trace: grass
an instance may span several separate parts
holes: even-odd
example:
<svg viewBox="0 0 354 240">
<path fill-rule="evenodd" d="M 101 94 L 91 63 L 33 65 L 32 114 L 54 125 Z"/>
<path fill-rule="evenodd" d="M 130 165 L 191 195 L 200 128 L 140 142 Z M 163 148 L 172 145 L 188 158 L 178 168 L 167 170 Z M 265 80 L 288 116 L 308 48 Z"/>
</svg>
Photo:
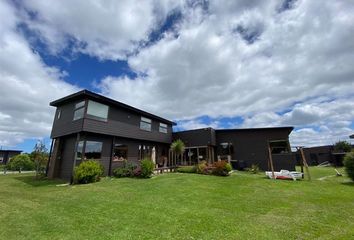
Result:
<svg viewBox="0 0 354 240">
<path fill-rule="evenodd" d="M 14 174 L 0 177 L 0 239 L 176 239 L 354 239 L 354 184 L 345 177 L 336 177 L 333 168 L 311 168 L 313 181 L 287 181 L 266 179 L 263 174 L 235 173 L 228 177 L 207 176 L 194 174 L 173 173 L 160 175 L 150 179 L 117 179 L 105 178 L 99 183 L 85 185 L 65 186 L 57 186 L 57 181 L 34 180 L 32 175 L 24 175 Z M 325 176 L 331 176 L 319 181 L 318 179 Z"/>
</svg>

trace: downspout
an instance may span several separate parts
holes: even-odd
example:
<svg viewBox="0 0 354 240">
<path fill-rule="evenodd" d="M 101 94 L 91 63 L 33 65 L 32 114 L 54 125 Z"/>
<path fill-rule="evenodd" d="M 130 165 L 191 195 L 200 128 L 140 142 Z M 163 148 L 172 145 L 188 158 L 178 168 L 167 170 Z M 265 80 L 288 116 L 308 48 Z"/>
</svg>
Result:
<svg viewBox="0 0 354 240">
<path fill-rule="evenodd" d="M 78 145 L 80 138 L 80 133 L 77 133 L 77 138 L 75 143 L 74 154 L 74 158 L 72 172 L 70 183 L 71 184 L 73 184 L 74 178 L 74 171 L 76 164 L 76 157 Z"/>
</svg>

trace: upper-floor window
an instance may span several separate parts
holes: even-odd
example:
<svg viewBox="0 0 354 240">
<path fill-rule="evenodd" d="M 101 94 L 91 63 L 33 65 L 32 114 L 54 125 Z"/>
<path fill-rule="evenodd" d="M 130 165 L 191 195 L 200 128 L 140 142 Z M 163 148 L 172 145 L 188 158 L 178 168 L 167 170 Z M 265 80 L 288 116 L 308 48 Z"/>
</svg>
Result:
<svg viewBox="0 0 354 240">
<path fill-rule="evenodd" d="M 91 118 L 96 120 L 107 121 L 108 115 L 108 111 L 109 107 L 106 105 L 93 101 L 89 100 L 88 102 L 87 113 L 87 117 Z"/>
<path fill-rule="evenodd" d="M 73 120 L 77 120 L 82 118 L 84 117 L 85 107 L 85 101 L 81 101 L 76 104 L 75 105 L 74 115 Z"/>
<path fill-rule="evenodd" d="M 60 119 L 61 115 L 61 109 L 57 109 L 57 119 Z"/>
<path fill-rule="evenodd" d="M 145 118 L 146 117 L 141 117 L 140 125 L 140 129 L 148 131 L 151 131 L 151 119 Z"/>
<path fill-rule="evenodd" d="M 159 128 L 159 132 L 166 133 L 167 133 L 167 124 L 161 123 L 160 122 Z"/>
</svg>

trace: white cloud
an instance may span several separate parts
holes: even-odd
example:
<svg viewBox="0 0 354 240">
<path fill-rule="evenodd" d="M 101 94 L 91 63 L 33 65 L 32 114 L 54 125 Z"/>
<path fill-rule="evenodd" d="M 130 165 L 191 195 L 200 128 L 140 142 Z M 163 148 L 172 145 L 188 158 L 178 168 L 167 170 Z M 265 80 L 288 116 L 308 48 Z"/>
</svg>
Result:
<svg viewBox="0 0 354 240">
<path fill-rule="evenodd" d="M 128 0 L 115 1 L 115 0 L 102 1 L 90 0 L 75 0 L 47 1 L 29 0 L 24 2 L 25 10 L 23 14 L 27 19 L 27 26 L 31 29 L 37 32 L 53 54 L 57 53 L 68 47 L 69 44 L 73 44 L 74 50 L 88 54 L 103 59 L 125 59 L 127 54 L 132 52 L 139 46 L 139 42 L 148 40 L 148 34 L 164 21 L 170 10 L 176 8 L 179 1 L 154 1 L 152 0 L 135 2 Z"/>
<path fill-rule="evenodd" d="M 13 146 L 28 138 L 41 138 L 49 135 L 53 118 L 54 109 L 48 106 L 50 101 L 68 94 L 76 90 L 77 88 L 61 80 L 62 73 L 58 69 L 46 66 L 42 61 L 38 54 L 32 51 L 26 39 L 16 31 L 16 27 L 19 22 L 16 16 L 15 9 L 1 0 L 0 5 L 0 86 L 1 84 L 0 93 L 1 98 L 0 105 L 0 146 Z"/>
<path fill-rule="evenodd" d="M 0 33 L 0 52 L 0 80 L 6 88 L 7 100 L 1 101 L 0 118 L 3 127 L 1 131 L 19 135 L 18 139 L 45 134 L 51 126 L 52 114 L 47 106 L 49 99 L 64 95 L 76 88 L 61 81 L 63 73 L 56 68 L 46 66 L 37 54 L 31 51 L 28 41 L 15 30 L 18 23 L 25 23 L 48 47 L 53 55 L 65 50 L 79 51 L 101 59 L 127 59 L 130 67 L 138 76 L 135 80 L 125 76 L 105 76 L 97 85 L 102 93 L 132 105 L 175 120 L 183 120 L 181 128 L 202 127 L 206 125 L 198 117 L 207 115 L 215 119 L 226 117 L 244 117 L 243 127 L 294 125 L 298 127 L 291 136 L 293 142 L 300 145 L 330 142 L 334 139 L 342 138 L 352 130 L 353 110 L 354 80 L 354 40 L 354 4 L 349 1 L 294 1 L 292 9 L 280 12 L 282 1 L 210 1 L 208 7 L 198 1 L 145 1 L 141 2 L 125 1 L 36 1 L 24 1 L 24 7 L 19 7 L 20 14 L 14 15 L 14 10 L 3 2 L 0 8 Z M 177 8 L 181 11 L 182 19 L 158 41 L 147 45 L 141 45 L 148 37 L 151 32 L 159 28 L 171 11 Z M 35 131 L 29 125 L 42 121 L 41 130 Z M 218 121 L 214 126 L 221 126 Z"/>
</svg>

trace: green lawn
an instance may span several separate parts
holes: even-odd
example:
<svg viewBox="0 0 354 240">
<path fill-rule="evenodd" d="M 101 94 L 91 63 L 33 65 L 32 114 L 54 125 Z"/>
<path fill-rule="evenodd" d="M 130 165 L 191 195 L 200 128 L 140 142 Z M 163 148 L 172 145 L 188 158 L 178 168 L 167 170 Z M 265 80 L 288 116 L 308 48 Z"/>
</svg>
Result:
<svg viewBox="0 0 354 240">
<path fill-rule="evenodd" d="M 229 177 L 222 177 L 175 173 L 159 175 L 150 179 L 116 179 L 104 178 L 101 182 L 87 185 L 63 186 L 55 186 L 60 182 L 48 181 L 34 181 L 32 175 L 0 175 L 0 239 L 205 239 L 354 239 L 354 184 L 346 177 L 336 177 L 333 168 L 311 168 L 313 181 L 287 181 L 266 179 L 262 174 L 234 173 Z M 317 179 L 324 176 L 331 176 L 322 180 Z"/>
</svg>

